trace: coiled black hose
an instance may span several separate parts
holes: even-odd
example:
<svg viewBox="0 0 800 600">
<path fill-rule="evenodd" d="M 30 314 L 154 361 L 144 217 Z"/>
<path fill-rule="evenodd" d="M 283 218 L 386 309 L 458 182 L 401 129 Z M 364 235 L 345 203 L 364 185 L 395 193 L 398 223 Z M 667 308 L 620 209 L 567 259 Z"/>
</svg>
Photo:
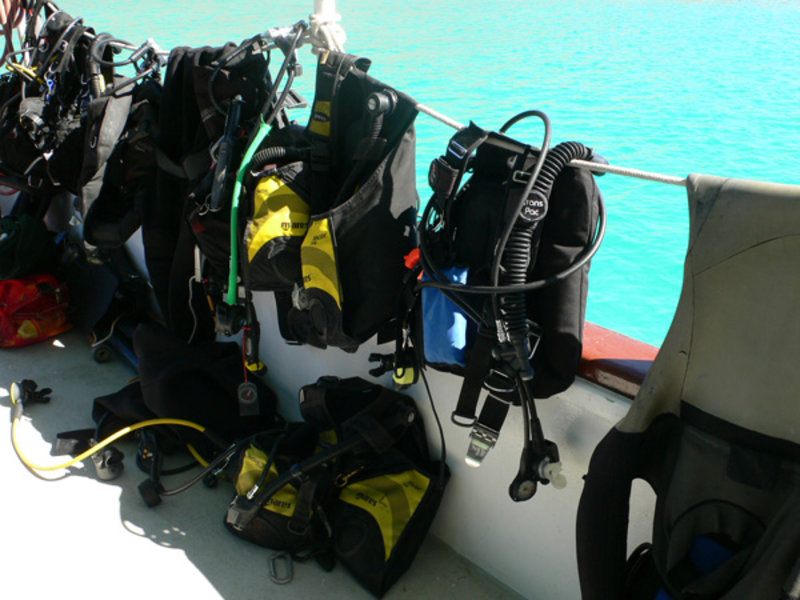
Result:
<svg viewBox="0 0 800 600">
<path fill-rule="evenodd" d="M 530 264 L 532 243 L 537 230 L 538 221 L 527 221 L 521 218 L 516 219 L 504 249 L 498 249 L 503 253 L 501 261 L 505 271 L 505 285 L 521 285 L 526 283 L 528 270 Z M 539 200 L 546 204 L 556 178 L 573 159 L 590 159 L 592 151 L 578 142 L 564 142 L 550 149 L 530 194 L 534 201 Z M 527 352 L 525 345 L 528 333 L 527 308 L 525 294 L 520 291 L 503 295 L 499 300 L 499 304 L 509 341 L 515 349 L 520 361 Z"/>
<path fill-rule="evenodd" d="M 284 165 L 290 163 L 302 160 L 307 153 L 300 148 L 293 146 L 270 146 L 262 149 L 255 153 L 249 164 L 248 171 L 244 178 L 245 185 L 248 189 L 252 189 L 253 178 L 263 171 L 266 166 L 272 164 Z"/>
<path fill-rule="evenodd" d="M 509 285 L 522 284 L 526 282 L 528 269 L 531 259 L 531 248 L 536 228 L 530 224 L 523 225 L 515 224 L 508 240 L 502 263 L 506 273 L 505 282 Z M 514 345 L 524 343 L 527 333 L 527 317 L 526 298 L 524 293 L 518 292 L 504 295 L 500 299 L 500 306 L 509 340 Z"/>
<path fill-rule="evenodd" d="M 255 172 L 259 171 L 266 165 L 288 157 L 290 160 L 285 162 L 291 162 L 291 158 L 295 155 L 300 156 L 298 148 L 282 146 L 271 146 L 262 149 L 254 154 L 249 167 L 251 171 Z"/>
<path fill-rule="evenodd" d="M 547 157 L 543 165 L 532 191 L 534 198 L 546 201 L 549 197 L 556 178 L 561 172 L 572 160 L 576 159 L 587 160 L 591 158 L 592 154 L 591 150 L 580 143 L 571 142 L 563 142 L 550 149 Z"/>
</svg>

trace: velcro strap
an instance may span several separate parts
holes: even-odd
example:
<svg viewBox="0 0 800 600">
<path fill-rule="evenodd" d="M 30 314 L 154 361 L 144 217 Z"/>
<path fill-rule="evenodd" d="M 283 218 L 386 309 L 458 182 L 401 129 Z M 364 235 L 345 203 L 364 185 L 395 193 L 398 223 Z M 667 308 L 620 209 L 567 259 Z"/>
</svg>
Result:
<svg viewBox="0 0 800 600">
<path fill-rule="evenodd" d="M 460 172 L 458 169 L 451 167 L 442 156 L 433 160 L 430 167 L 428 177 L 428 182 L 434 193 L 444 198 L 448 198 L 454 193 L 456 184 L 460 176 Z"/>
<path fill-rule="evenodd" d="M 446 154 L 443 158 L 450 164 L 457 167 L 465 165 L 469 157 L 482 142 L 488 137 L 488 133 L 484 130 L 478 127 L 471 121 L 469 126 L 456 132 L 449 142 Z"/>
<path fill-rule="evenodd" d="M 313 478 L 309 478 L 300 484 L 296 498 L 296 503 L 293 515 L 288 524 L 288 528 L 290 532 L 296 535 L 305 535 L 308 531 L 310 521 L 314 503 L 314 498 L 318 482 Z"/>
<path fill-rule="evenodd" d="M 369 415 L 359 415 L 349 420 L 346 428 L 359 434 L 375 453 L 379 454 L 385 452 L 396 443 L 396 437 L 378 421 L 373 417 Z"/>
<path fill-rule="evenodd" d="M 487 139 L 488 133 L 470 122 L 469 126 L 456 132 L 449 142 L 446 153 L 433 161 L 429 170 L 429 182 L 436 195 L 445 200 L 441 203 L 444 207 L 449 204 L 449 200 L 457 191 L 461 180 L 467 169 L 470 157 L 477 147 Z"/>
</svg>

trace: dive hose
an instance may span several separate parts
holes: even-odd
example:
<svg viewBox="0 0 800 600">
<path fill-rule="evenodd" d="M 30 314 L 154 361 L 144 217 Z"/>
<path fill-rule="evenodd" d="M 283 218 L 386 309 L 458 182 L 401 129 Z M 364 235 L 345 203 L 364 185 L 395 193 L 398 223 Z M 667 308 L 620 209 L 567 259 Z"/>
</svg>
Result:
<svg viewBox="0 0 800 600">
<path fill-rule="evenodd" d="M 528 276 L 534 237 L 542 234 L 539 224 L 547 212 L 547 202 L 556 178 L 572 159 L 585 159 L 591 157 L 591 150 L 576 142 L 565 142 L 549 150 L 530 192 L 530 197 L 525 192 L 519 202 L 519 210 L 513 213 L 517 217 L 510 228 L 506 244 L 501 244 L 498 249 L 493 270 L 493 284 L 499 284 L 499 263 L 505 270 L 505 284 L 518 287 L 525 285 Z M 515 369 L 525 379 L 533 379 L 533 372 L 529 362 L 527 305 L 525 293 L 517 290 L 501 296 L 494 296 L 496 317 L 502 316 L 506 337 L 515 355 L 510 358 Z M 535 206 L 544 207 L 534 220 L 525 216 L 524 205 L 532 202 Z"/>
<path fill-rule="evenodd" d="M 17 425 L 23 414 L 25 398 L 38 402 L 46 402 L 50 399 L 43 396 L 51 391 L 47 388 L 37 393 L 29 391 L 21 395 L 19 386 L 15 381 L 11 386 L 10 394 L 12 405 L 12 422 L 11 435 L 13 449 L 22 463 L 35 474 L 65 469 L 89 458 L 93 460 L 98 471 L 98 478 L 106 480 L 116 478 L 122 470 L 121 463 L 122 453 L 110 446 L 114 442 L 135 431 L 154 426 L 165 425 L 176 425 L 190 428 L 202 433 L 219 448 L 224 450 L 208 463 L 191 444 L 186 444 L 187 450 L 204 469 L 192 478 L 174 489 L 165 489 L 160 482 L 150 477 L 137 487 L 147 505 L 152 507 L 160 503 L 161 497 L 175 495 L 185 491 L 200 481 L 204 481 L 222 471 L 236 453 L 243 447 L 259 435 L 280 433 L 284 429 L 272 429 L 256 433 L 230 444 L 219 438 L 202 425 L 188 420 L 172 418 L 161 418 L 146 420 L 123 428 L 68 461 L 54 465 L 40 465 L 29 459 L 21 450 L 17 436 Z"/>
<path fill-rule="evenodd" d="M 227 448 L 228 444 L 222 441 L 200 424 L 183 419 L 161 418 L 146 420 L 123 428 L 95 444 L 89 449 L 67 461 L 56 465 L 43 465 L 33 462 L 24 454 L 20 448 L 17 435 L 17 426 L 23 414 L 24 406 L 21 398 L 18 384 L 15 382 L 11 384 L 10 394 L 12 405 L 12 423 L 11 430 L 12 444 L 15 452 L 22 463 L 28 468 L 34 472 L 38 471 L 49 472 L 61 470 L 70 467 L 91 457 L 116 441 L 137 430 L 158 425 L 173 425 L 182 426 L 194 429 L 204 434 L 218 446 Z"/>
<path fill-rule="evenodd" d="M 232 195 L 230 225 L 230 259 L 226 303 L 231 306 L 235 305 L 237 301 L 237 281 L 239 266 L 238 250 L 239 246 L 238 226 L 240 197 L 242 192 L 243 184 L 252 159 L 259 147 L 270 131 L 270 125 L 286 100 L 295 75 L 295 64 L 294 55 L 301 38 L 308 25 L 300 21 L 296 26 L 296 34 L 285 54 L 286 58 L 282 64 L 261 114 L 258 128 L 252 136 L 238 169 Z M 289 73 L 287 82 L 281 95 L 274 107 L 270 108 L 276 95 L 279 83 L 288 69 Z M 270 114 L 265 117 L 267 110 Z"/>
</svg>

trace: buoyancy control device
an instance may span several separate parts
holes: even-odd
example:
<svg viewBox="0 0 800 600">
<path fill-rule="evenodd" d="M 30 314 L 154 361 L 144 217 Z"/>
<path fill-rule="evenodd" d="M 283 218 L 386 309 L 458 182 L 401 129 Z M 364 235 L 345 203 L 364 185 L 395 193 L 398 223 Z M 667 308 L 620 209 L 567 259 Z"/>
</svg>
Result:
<svg viewBox="0 0 800 600">
<path fill-rule="evenodd" d="M 314 556 L 329 571 L 337 559 L 368 590 L 379 597 L 408 569 L 425 536 L 438 509 L 450 473 L 444 461 L 431 459 L 422 418 L 410 397 L 358 378 L 324 377 L 300 390 L 300 408 L 304 422 L 293 424 L 279 435 L 258 436 L 241 454 L 235 480 L 236 494 L 224 522 L 235 535 L 281 553 L 271 559 L 304 560 Z"/>
<path fill-rule="evenodd" d="M 243 244 L 243 280 L 250 290 L 270 290 L 276 293 L 281 331 L 287 340 L 321 347 L 334 346 L 350 351 L 386 327 L 397 315 L 397 302 L 404 274 L 403 257 L 413 248 L 417 195 L 415 186 L 414 135 L 413 123 L 417 113 L 413 100 L 367 75 L 370 60 L 342 53 L 324 52 L 319 59 L 314 103 L 308 127 L 301 130 L 288 130 L 269 136 L 250 164 L 249 172 L 257 174 L 247 194 L 246 221 Z"/>
<path fill-rule="evenodd" d="M 690 174 L 687 178 L 689 233 L 680 298 L 669 330 L 628 412 L 594 448 L 578 509 L 576 531 L 578 570 L 583 600 L 622 598 L 633 600 L 743 600 L 762 599 L 798 600 L 800 593 L 800 417 L 795 403 L 800 381 L 796 358 L 800 349 L 797 322 L 785 319 L 795 308 L 800 288 L 800 274 L 795 267 L 800 245 L 800 186 Z M 631 552 L 628 544 L 630 523 L 652 515 L 651 539 Z M 635 515 L 631 496 L 635 480 L 653 489 L 652 509 Z"/>
<path fill-rule="evenodd" d="M 226 130 L 226 115 L 235 105 L 239 115 L 235 131 L 236 161 L 241 157 L 242 138 L 255 127 L 270 89 L 268 62 L 253 39 L 240 45 L 229 43 L 222 47 L 174 48 L 169 55 L 159 116 L 156 191 L 144 204 L 143 233 L 147 264 L 158 300 L 169 327 L 187 338 L 210 339 L 214 336 L 214 326 L 206 297 L 219 298 L 231 251 L 229 241 L 231 206 L 230 200 L 212 211 L 209 207 L 219 148 L 217 142 Z M 206 258 L 206 270 L 200 271 L 195 265 L 195 244 Z M 207 280 L 217 285 L 217 290 L 206 289 L 200 282 Z"/>
<path fill-rule="evenodd" d="M 549 149 L 549 120 L 537 110 L 518 114 L 497 132 L 483 130 L 472 123 L 452 136 L 445 154 L 432 162 L 429 179 L 434 192 L 420 220 L 420 257 L 410 256 L 406 300 L 409 310 L 398 337 L 396 354 L 374 373 L 393 368 L 400 383 L 412 382 L 414 361 L 464 377 L 452 422 L 472 429 L 466 463 L 477 467 L 495 444 L 511 404 L 522 406 L 525 438 L 518 474 L 508 489 L 513 501 L 531 499 L 539 483 L 563 484 L 556 443 L 545 439 L 533 399 L 546 398 L 567 388 L 573 382 L 580 359 L 590 260 L 603 238 L 602 199 L 590 171 L 569 166 L 571 159 L 597 160 L 590 148 L 570 141 Z M 541 149 L 532 148 L 505 135 L 517 121 L 536 116 L 545 122 L 545 139 Z M 479 415 L 475 412 L 483 388 L 488 392 Z"/>
</svg>

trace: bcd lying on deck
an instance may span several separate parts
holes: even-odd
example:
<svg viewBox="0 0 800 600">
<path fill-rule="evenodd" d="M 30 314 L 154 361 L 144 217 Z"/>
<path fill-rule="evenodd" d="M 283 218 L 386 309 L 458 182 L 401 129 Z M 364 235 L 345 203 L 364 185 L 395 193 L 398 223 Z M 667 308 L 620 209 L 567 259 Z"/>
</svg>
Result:
<svg viewBox="0 0 800 600">
<path fill-rule="evenodd" d="M 301 390 L 300 409 L 304 420 L 280 437 L 260 437 L 242 455 L 236 483 L 236 495 L 226 517 L 226 526 L 235 534 L 260 545 L 286 552 L 299 559 L 315 556 L 324 568 L 332 569 L 334 557 L 343 563 L 359 582 L 376 596 L 382 596 L 410 565 L 423 540 L 439 506 L 449 474 L 445 464 L 430 459 L 422 420 L 411 398 L 357 378 L 343 380 L 327 376 Z"/>
</svg>

